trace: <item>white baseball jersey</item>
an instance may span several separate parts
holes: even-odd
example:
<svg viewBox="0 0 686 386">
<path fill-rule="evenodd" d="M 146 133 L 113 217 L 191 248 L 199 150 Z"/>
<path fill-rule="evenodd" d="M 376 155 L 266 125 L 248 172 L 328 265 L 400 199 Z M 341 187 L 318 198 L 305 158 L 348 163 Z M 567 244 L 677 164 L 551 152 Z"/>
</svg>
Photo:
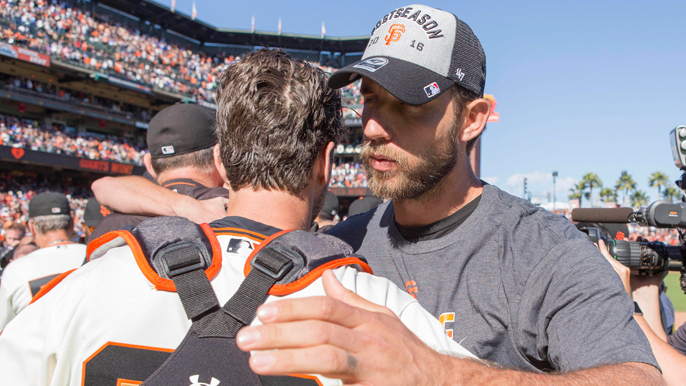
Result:
<svg viewBox="0 0 686 386">
<path fill-rule="evenodd" d="M 86 245 L 67 242 L 39 249 L 19 259 L 12 261 L 3 272 L 0 284 L 0 331 L 4 328 L 14 317 L 28 305 L 35 294 L 46 284 L 51 280 L 62 273 L 76 268 L 82 265 L 86 257 Z"/>
<path fill-rule="evenodd" d="M 123 244 L 121 237 L 113 238 L 114 231 L 93 242 L 113 246 L 101 257 L 73 272 L 44 296 L 36 301 L 6 327 L 0 338 L 0 385 L 40 386 L 55 385 L 122 386 L 137 385 L 151 375 L 181 342 L 191 326 L 172 281 L 158 276 L 139 249 Z M 413 297 L 385 279 L 361 272 L 349 265 L 368 269 L 365 262 L 345 260 L 333 272 L 344 286 L 373 302 L 390 308 L 420 338 L 431 347 L 448 355 L 474 357 L 470 353 L 447 336 L 441 323 L 421 307 Z M 205 271 L 221 305 L 235 293 L 245 276 L 247 257 L 266 238 L 256 232 L 233 228 L 214 228 L 215 239 L 207 227 L 205 231 L 212 243 L 213 264 Z M 321 279 L 317 277 L 310 285 L 307 280 L 292 293 L 268 297 L 267 303 L 278 299 L 325 295 Z M 340 381 L 317 376 L 321 385 L 338 385 Z M 253 326 L 260 323 L 256 317 Z"/>
</svg>

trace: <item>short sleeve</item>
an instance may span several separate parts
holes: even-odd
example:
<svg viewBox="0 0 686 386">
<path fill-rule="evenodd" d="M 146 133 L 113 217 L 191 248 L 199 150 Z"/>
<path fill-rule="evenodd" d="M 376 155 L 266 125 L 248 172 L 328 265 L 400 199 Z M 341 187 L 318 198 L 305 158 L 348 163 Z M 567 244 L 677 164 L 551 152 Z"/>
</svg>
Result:
<svg viewBox="0 0 686 386">
<path fill-rule="evenodd" d="M 668 343 L 679 352 L 684 355 L 686 355 L 686 324 L 684 324 L 678 328 L 676 332 L 668 337 Z"/>
</svg>

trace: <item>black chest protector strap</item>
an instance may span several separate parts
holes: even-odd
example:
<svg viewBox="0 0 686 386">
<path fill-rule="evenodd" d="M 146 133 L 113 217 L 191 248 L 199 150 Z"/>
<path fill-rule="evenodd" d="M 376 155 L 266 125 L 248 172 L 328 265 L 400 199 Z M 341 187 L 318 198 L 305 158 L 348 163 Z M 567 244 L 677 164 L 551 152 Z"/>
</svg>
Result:
<svg viewBox="0 0 686 386">
<path fill-rule="evenodd" d="M 289 251 L 282 248 L 274 248 L 267 246 L 260 251 L 253 261 L 252 268 L 234 295 L 215 316 L 205 329 L 199 332 L 199 337 L 217 337 L 234 338 L 240 328 L 250 324 L 255 316 L 257 308 L 265 301 L 272 286 L 290 272 L 294 265 L 293 261 L 288 257 Z"/>
<path fill-rule="evenodd" d="M 184 340 L 162 365 L 144 381 L 143 386 L 196 386 L 205 385 L 236 386 L 240 385 L 257 386 L 315 386 L 321 383 L 311 377 L 287 376 L 259 376 L 250 369 L 249 363 L 250 353 L 243 352 L 237 346 L 235 337 L 239 329 L 251 323 L 255 317 L 257 308 L 265 301 L 271 291 L 294 287 L 302 288 L 323 269 L 344 265 L 367 266 L 363 259 L 350 257 L 352 247 L 331 236 L 301 231 L 288 232 L 264 241 L 248 260 L 248 273 L 233 296 L 221 308 L 204 270 L 212 264 L 211 246 L 202 228 L 186 220 L 166 220 L 157 218 L 145 221 L 130 232 L 136 237 L 151 265 L 161 276 L 172 280 L 188 317 L 193 323 Z"/>
<path fill-rule="evenodd" d="M 175 285 L 176 291 L 181 301 L 188 318 L 192 321 L 195 328 L 201 330 L 205 327 L 210 320 L 209 316 L 219 308 L 219 303 L 208 279 L 204 272 L 205 267 L 209 266 L 207 252 L 203 246 L 191 241 L 179 241 L 157 251 L 157 255 L 153 256 L 156 267 L 160 267 L 165 276 L 171 279 Z"/>
</svg>

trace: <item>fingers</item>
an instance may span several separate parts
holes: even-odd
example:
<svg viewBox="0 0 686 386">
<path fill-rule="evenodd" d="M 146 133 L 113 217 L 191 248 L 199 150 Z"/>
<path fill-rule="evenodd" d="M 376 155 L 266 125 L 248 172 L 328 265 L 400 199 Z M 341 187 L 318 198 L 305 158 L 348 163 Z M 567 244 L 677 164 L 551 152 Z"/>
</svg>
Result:
<svg viewBox="0 0 686 386">
<path fill-rule="evenodd" d="M 349 328 L 354 328 L 364 323 L 366 320 L 364 313 L 365 311 L 329 297 L 320 296 L 318 297 L 313 297 L 290 299 L 283 299 L 260 306 L 257 311 L 257 316 L 264 324 L 312 320 L 328 321 Z"/>
<path fill-rule="evenodd" d="M 341 348 L 348 351 L 356 352 L 364 349 L 374 343 L 375 337 L 363 333 L 355 332 L 354 330 L 342 327 L 336 324 L 319 321 L 304 321 L 298 322 L 271 324 L 242 328 L 236 336 L 238 346 L 244 351 L 257 350 L 310 347 L 322 345 L 329 345 Z"/>
<path fill-rule="evenodd" d="M 253 353 L 249 361 L 251 369 L 257 374 L 266 375 L 296 374 L 301 373 L 320 374 L 326 377 L 335 378 L 351 378 L 358 370 L 359 364 L 357 358 L 344 350 L 328 345 L 323 345 L 304 349 L 298 349 L 257 352 Z"/>
<path fill-rule="evenodd" d="M 361 297 L 355 293 L 345 288 L 338 280 L 335 275 L 331 270 L 326 270 L 322 276 L 324 288 L 327 295 L 346 304 L 372 312 L 377 312 L 384 313 L 390 316 L 396 316 L 391 310 L 386 307 L 375 304 Z"/>
<path fill-rule="evenodd" d="M 603 240 L 599 240 L 599 244 L 598 247 L 601 253 L 608 261 L 617 274 L 618 274 L 627 293 L 631 295 L 631 289 L 630 282 L 631 276 L 629 268 L 623 265 L 616 260 L 610 255 L 606 246 Z"/>
</svg>

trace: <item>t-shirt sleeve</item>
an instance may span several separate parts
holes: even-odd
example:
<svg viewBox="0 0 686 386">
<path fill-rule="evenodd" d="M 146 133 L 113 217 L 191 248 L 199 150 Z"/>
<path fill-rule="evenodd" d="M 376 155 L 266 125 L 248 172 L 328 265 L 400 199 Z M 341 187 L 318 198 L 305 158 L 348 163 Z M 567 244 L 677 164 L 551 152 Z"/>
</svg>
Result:
<svg viewBox="0 0 686 386">
<path fill-rule="evenodd" d="M 683 355 L 686 355 L 686 324 L 684 324 L 678 328 L 676 332 L 668 337 L 668 343 Z"/>
<path fill-rule="evenodd" d="M 520 337 L 524 342 L 535 334 L 536 347 L 527 347 L 530 352 L 545 359 L 558 371 L 570 371 L 610 364 L 629 362 L 642 362 L 658 367 L 647 340 L 633 317 L 633 303 L 624 288 L 619 277 L 602 255 L 588 240 L 576 239 L 567 241 L 554 247 L 532 272 L 527 281 L 520 310 L 520 322 L 524 325 Z"/>
</svg>

